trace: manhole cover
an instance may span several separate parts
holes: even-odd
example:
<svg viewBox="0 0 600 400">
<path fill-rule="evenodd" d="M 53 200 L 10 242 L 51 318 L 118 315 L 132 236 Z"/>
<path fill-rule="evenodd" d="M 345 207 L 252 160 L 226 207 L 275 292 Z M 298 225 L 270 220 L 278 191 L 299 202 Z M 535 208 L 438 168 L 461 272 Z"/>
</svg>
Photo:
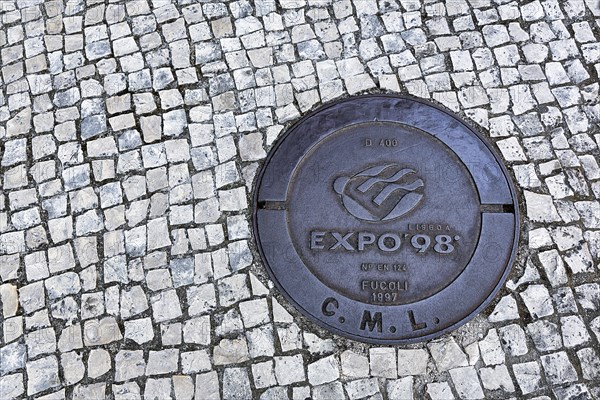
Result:
<svg viewBox="0 0 600 400">
<path fill-rule="evenodd" d="M 503 284 L 514 258 L 518 239 L 518 206 L 513 187 L 504 167 L 484 140 L 457 117 L 426 102 L 392 96 L 361 96 L 341 101 L 310 114 L 293 126 L 271 151 L 259 175 L 255 196 L 254 230 L 259 250 L 270 276 L 284 295 L 305 315 L 323 327 L 350 338 L 367 342 L 393 344 L 431 339 L 463 324 L 486 306 Z"/>
</svg>

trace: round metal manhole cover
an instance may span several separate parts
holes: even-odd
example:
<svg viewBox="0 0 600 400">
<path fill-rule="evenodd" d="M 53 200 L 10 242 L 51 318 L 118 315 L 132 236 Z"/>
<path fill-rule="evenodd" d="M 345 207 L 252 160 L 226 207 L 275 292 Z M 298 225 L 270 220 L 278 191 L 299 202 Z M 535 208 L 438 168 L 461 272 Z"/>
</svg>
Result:
<svg viewBox="0 0 600 400">
<path fill-rule="evenodd" d="M 288 131 L 271 151 L 258 177 L 255 193 L 254 232 L 260 254 L 271 277 L 281 292 L 307 317 L 331 331 L 358 340 L 375 343 L 396 344 L 430 339 L 453 329 L 469 320 L 488 304 L 506 279 L 516 252 L 519 225 L 518 206 L 513 186 L 505 168 L 488 144 L 473 130 L 454 115 L 426 102 L 400 97 L 379 95 L 355 97 L 324 107 L 304 117 Z"/>
</svg>

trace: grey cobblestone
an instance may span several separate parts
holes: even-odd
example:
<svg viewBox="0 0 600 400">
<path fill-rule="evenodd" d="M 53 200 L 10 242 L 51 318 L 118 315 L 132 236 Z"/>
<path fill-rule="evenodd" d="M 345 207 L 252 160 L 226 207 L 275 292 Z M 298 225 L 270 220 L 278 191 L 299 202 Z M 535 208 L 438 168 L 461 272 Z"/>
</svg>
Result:
<svg viewBox="0 0 600 400">
<path fill-rule="evenodd" d="M 7 0 L 0 7 L 0 273 L 0 390 L 3 398 L 97 398 L 256 399 L 421 398 L 549 399 L 600 398 L 600 290 L 597 282 L 600 257 L 600 97 L 600 3 L 596 0 L 535 1 L 411 0 L 267 0 L 189 3 L 184 1 L 69 2 Z M 279 295 L 261 267 L 251 236 L 249 213 L 255 173 L 279 135 L 303 114 L 325 103 L 357 93 L 405 93 L 437 102 L 471 121 L 498 149 L 520 193 L 523 222 L 519 255 L 508 281 L 492 305 L 468 325 L 435 341 L 408 347 L 369 346 L 343 339 L 308 323 Z"/>
</svg>

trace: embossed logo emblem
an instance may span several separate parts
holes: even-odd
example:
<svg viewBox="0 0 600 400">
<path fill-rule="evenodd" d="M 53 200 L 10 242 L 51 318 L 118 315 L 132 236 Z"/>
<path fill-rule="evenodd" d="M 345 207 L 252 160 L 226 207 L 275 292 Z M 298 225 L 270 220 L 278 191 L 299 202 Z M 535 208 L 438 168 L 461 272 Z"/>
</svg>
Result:
<svg viewBox="0 0 600 400">
<path fill-rule="evenodd" d="M 422 189 L 424 185 L 423 180 L 418 177 L 413 169 L 403 167 L 397 164 L 383 164 L 365 169 L 352 176 L 341 176 L 335 179 L 333 186 L 336 193 L 340 195 L 341 201 L 344 207 L 350 214 L 359 219 L 373 222 L 393 220 L 406 214 L 415 208 L 423 198 Z"/>
</svg>

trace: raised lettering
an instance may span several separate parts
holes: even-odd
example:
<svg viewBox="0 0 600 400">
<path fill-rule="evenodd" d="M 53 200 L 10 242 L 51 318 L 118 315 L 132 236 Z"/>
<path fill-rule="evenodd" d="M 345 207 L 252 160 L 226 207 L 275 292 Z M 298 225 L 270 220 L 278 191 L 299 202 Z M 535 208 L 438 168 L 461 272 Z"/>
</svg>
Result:
<svg viewBox="0 0 600 400">
<path fill-rule="evenodd" d="M 411 310 L 408 311 L 408 316 L 410 320 L 413 331 L 419 330 L 427 328 L 427 324 L 423 322 L 424 323 L 417 323 L 415 317 L 414 312 Z"/>
<path fill-rule="evenodd" d="M 321 232 L 315 231 L 311 233 L 310 244 L 310 248 L 313 249 L 324 249 L 323 242 L 323 238 L 325 234 L 325 232 Z"/>
<path fill-rule="evenodd" d="M 392 232 L 376 233 L 365 231 L 358 232 L 356 231 L 347 232 L 327 231 L 310 231 L 309 246 L 311 250 L 321 250 L 361 252 L 371 249 L 376 249 L 387 253 L 400 251 L 404 240 L 408 246 L 405 250 L 411 247 L 415 249 L 420 253 L 424 253 L 428 251 L 434 251 L 441 254 L 448 254 L 454 252 L 456 248 L 453 239 L 458 241 L 461 236 L 441 235 L 433 236 L 429 234 L 421 233 L 413 234 L 397 232 Z M 416 231 L 435 231 L 435 225 L 433 230 L 421 230 L 417 224 Z M 384 271 L 388 270 L 386 266 L 376 268 Z"/>
<path fill-rule="evenodd" d="M 376 238 L 374 234 L 367 232 L 359 232 L 358 237 L 358 249 L 359 251 L 363 251 L 365 247 L 365 245 L 372 244 L 374 243 Z"/>
<path fill-rule="evenodd" d="M 364 310 L 362 318 L 360 325 L 360 329 L 365 330 L 368 325 L 369 331 L 373 331 L 377 327 L 377 331 L 381 333 L 383 328 L 382 329 L 383 324 L 382 319 L 382 312 L 377 312 L 372 316 L 369 310 Z"/>
<path fill-rule="evenodd" d="M 326 316 L 330 317 L 335 315 L 335 311 L 329 310 L 331 309 L 328 309 L 332 307 L 336 309 L 339 308 L 339 304 L 337 300 L 335 298 L 329 297 L 323 302 L 322 307 L 322 313 Z"/>
<path fill-rule="evenodd" d="M 348 243 L 348 239 L 355 233 L 353 232 L 347 233 L 346 235 L 342 236 L 340 233 L 336 232 L 332 232 L 333 237 L 338 241 L 329 249 L 334 250 L 338 248 L 338 247 L 342 246 L 347 250 L 353 251 L 355 249 Z"/>
<path fill-rule="evenodd" d="M 381 235 L 378 240 L 378 247 L 383 251 L 390 252 L 395 251 L 399 248 L 401 244 L 400 237 L 396 234 L 391 233 L 387 233 Z M 388 247 L 386 243 L 386 239 L 390 239 L 394 241 L 394 245 L 392 247 Z"/>
</svg>

